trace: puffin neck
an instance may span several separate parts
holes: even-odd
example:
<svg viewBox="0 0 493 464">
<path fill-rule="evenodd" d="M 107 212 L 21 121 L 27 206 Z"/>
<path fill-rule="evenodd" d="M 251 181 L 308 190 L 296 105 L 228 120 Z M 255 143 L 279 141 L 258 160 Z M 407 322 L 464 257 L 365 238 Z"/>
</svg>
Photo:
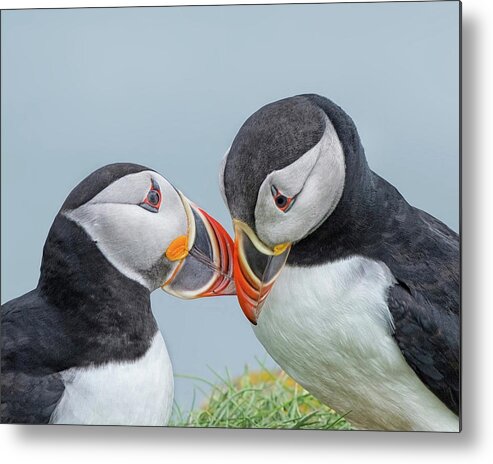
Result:
<svg viewBox="0 0 493 464">
<path fill-rule="evenodd" d="M 76 342 L 81 364 L 86 362 L 108 361 L 101 356 L 114 360 L 131 359 L 145 354 L 157 329 L 157 325 L 151 311 L 149 290 L 140 284 L 126 277 L 110 264 L 84 230 L 62 214 L 58 214 L 51 228 L 44 247 L 38 291 L 43 298 L 58 311 L 66 332 Z"/>
<path fill-rule="evenodd" d="M 348 156 L 346 151 L 346 172 L 351 173 L 351 182 L 346 181 L 341 198 L 334 211 L 311 233 L 292 247 L 288 260 L 288 264 L 302 266 L 320 264 L 324 261 L 330 261 L 341 258 L 348 254 L 351 244 L 361 243 L 368 228 L 374 226 L 372 215 L 378 194 L 375 184 L 374 173 L 368 168 L 362 147 L 361 148 L 362 153 L 358 154 L 356 162 L 348 161 Z"/>
<path fill-rule="evenodd" d="M 321 264 L 343 258 L 357 252 L 356 247 L 364 243 L 366 239 L 368 230 L 380 227 L 381 221 L 376 221 L 375 214 L 381 214 L 385 204 L 384 200 L 379 197 L 383 194 L 379 189 L 380 178 L 371 171 L 368 165 L 362 144 L 354 122 L 338 105 L 327 99 L 314 94 L 302 95 L 323 110 L 332 123 L 340 141 L 344 152 L 346 178 L 342 195 L 335 210 L 312 232 L 292 247 L 287 263 L 296 266 L 307 266 Z"/>
<path fill-rule="evenodd" d="M 375 239 L 385 233 L 388 222 L 381 219 L 394 216 L 398 212 L 412 215 L 410 207 L 394 188 L 370 170 L 361 141 L 354 122 L 343 110 L 331 101 L 315 95 L 305 95 L 308 99 L 316 103 L 327 115 L 335 128 L 344 151 L 346 179 L 342 196 L 337 206 L 330 216 L 316 229 L 292 247 L 287 263 L 296 266 L 307 266 L 321 264 L 361 253 L 368 244 L 368 240 Z"/>
</svg>

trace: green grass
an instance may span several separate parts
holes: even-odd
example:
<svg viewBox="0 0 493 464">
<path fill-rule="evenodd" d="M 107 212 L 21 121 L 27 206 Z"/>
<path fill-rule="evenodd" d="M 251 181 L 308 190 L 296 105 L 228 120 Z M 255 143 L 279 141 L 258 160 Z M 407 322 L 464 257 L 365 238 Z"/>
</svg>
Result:
<svg viewBox="0 0 493 464">
<path fill-rule="evenodd" d="M 262 366 L 261 370 L 251 371 L 246 368 L 244 374 L 238 378 L 232 379 L 228 375 L 224 378 L 215 373 L 218 378 L 218 384 L 214 384 L 202 379 L 196 379 L 210 386 L 212 390 L 203 406 L 193 410 L 186 416 L 177 406 L 170 425 L 186 427 L 258 428 L 287 429 L 329 429 L 348 430 L 352 427 L 343 417 L 321 403 L 281 371 L 270 371 Z"/>
</svg>

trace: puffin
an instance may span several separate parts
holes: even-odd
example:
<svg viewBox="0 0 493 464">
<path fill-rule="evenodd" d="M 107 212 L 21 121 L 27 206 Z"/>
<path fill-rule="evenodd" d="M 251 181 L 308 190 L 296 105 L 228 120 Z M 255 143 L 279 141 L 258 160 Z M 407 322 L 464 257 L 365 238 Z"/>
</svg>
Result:
<svg viewBox="0 0 493 464">
<path fill-rule="evenodd" d="M 159 287 L 175 296 L 188 299 L 235 293 L 231 276 L 233 242 L 222 226 L 157 172 L 144 166 L 128 163 L 116 163 L 98 169 L 83 180 L 69 194 L 55 218 L 44 245 L 39 282 L 35 289 L 2 305 L 1 312 L 1 389 L 1 419 L 2 423 L 129 425 L 159 426 L 167 424 L 172 409 L 174 384 L 172 368 L 164 340 L 151 310 L 150 294 Z"/>
<path fill-rule="evenodd" d="M 355 123 L 337 104 L 319 94 L 303 94 L 267 104 L 248 118 L 236 135 L 223 160 L 220 171 L 221 192 L 232 217 L 235 232 L 234 275 L 238 300 L 258 339 L 275 361 L 295 380 L 316 397 L 347 417 L 354 428 L 372 430 L 459 431 L 460 387 L 460 266 L 458 234 L 430 214 L 410 205 L 394 186 L 370 169 Z"/>
</svg>

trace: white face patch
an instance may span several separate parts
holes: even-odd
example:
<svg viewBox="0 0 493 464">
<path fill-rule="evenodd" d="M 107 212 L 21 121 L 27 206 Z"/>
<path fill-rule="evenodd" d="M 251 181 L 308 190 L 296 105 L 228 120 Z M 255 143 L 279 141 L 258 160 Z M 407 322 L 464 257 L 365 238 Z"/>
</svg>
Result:
<svg viewBox="0 0 493 464">
<path fill-rule="evenodd" d="M 271 247 L 281 243 L 299 241 L 314 230 L 333 212 L 339 201 L 343 191 L 345 179 L 345 162 L 342 146 L 335 130 L 329 119 L 325 116 L 326 125 L 324 133 L 318 143 L 295 162 L 283 169 L 270 173 L 260 187 L 255 210 L 255 224 L 258 238 Z M 272 191 L 273 187 L 284 196 L 295 198 L 293 205 L 285 212 L 276 206 Z"/>
<path fill-rule="evenodd" d="M 140 283 L 151 291 L 161 286 L 178 264 L 169 262 L 167 268 L 163 263 L 162 275 L 156 274 L 155 267 L 163 257 L 170 243 L 180 235 L 187 235 L 188 227 L 187 214 L 179 194 L 167 180 L 154 171 L 143 171 L 138 173 L 127 175 L 114 182 L 88 202 L 76 209 L 65 213 L 67 217 L 80 225 L 88 233 L 111 264 L 127 277 Z M 152 181 L 157 183 L 161 192 L 161 205 L 158 212 L 153 212 L 139 206 L 145 199 L 152 185 Z"/>
</svg>

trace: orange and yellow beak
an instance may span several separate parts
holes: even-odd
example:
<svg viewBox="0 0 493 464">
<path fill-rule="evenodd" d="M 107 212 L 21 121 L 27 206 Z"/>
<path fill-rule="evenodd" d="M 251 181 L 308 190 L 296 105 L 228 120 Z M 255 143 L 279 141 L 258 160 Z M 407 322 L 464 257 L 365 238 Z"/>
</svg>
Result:
<svg viewBox="0 0 493 464">
<path fill-rule="evenodd" d="M 291 244 L 287 243 L 278 245 L 271 249 L 261 242 L 251 228 L 243 222 L 238 220 L 233 220 L 235 232 L 234 255 L 234 269 L 233 274 L 239 303 L 245 315 L 255 326 L 262 307 L 276 280 L 280 274 L 290 252 Z"/>
<path fill-rule="evenodd" d="M 169 261 L 179 261 L 171 275 L 161 288 L 172 295 L 185 299 L 192 299 L 204 297 L 227 295 L 235 295 L 235 289 L 233 274 L 233 253 L 234 245 L 231 238 L 219 222 L 202 209 L 191 202 L 180 193 L 188 220 L 188 234 L 177 237 L 168 247 L 165 254 Z"/>
</svg>

